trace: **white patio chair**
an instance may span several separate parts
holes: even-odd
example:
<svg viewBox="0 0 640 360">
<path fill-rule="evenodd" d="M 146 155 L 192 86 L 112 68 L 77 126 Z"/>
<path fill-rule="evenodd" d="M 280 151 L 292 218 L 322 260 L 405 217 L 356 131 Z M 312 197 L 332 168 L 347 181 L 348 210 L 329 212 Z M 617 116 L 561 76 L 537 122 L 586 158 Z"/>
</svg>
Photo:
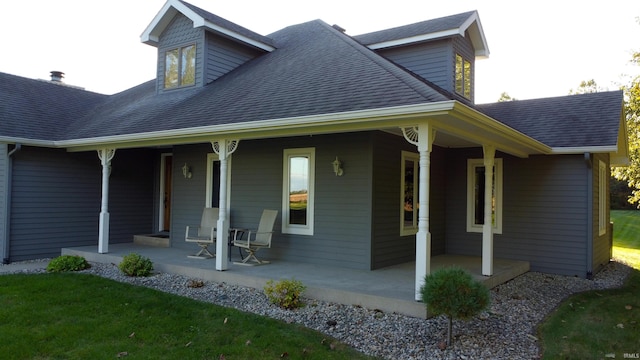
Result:
<svg viewBox="0 0 640 360">
<path fill-rule="evenodd" d="M 200 251 L 194 255 L 189 255 L 190 258 L 195 258 L 202 259 L 213 258 L 215 255 L 208 250 L 208 246 L 214 244 L 216 240 L 216 226 L 219 215 L 219 208 L 204 208 L 202 215 L 200 226 L 187 226 L 185 234 L 185 242 L 193 242 L 200 246 Z"/>
<path fill-rule="evenodd" d="M 264 248 L 270 248 L 273 232 L 275 222 L 278 212 L 277 210 L 263 210 L 259 225 L 257 230 L 241 229 L 231 229 L 233 238 L 232 242 L 234 246 L 238 247 L 244 250 L 247 254 L 242 260 L 241 262 L 234 262 L 235 264 L 246 265 L 257 265 L 268 264 L 269 261 L 260 260 L 254 255 L 258 250 Z M 244 234 L 248 234 L 246 240 L 242 239 Z"/>
</svg>

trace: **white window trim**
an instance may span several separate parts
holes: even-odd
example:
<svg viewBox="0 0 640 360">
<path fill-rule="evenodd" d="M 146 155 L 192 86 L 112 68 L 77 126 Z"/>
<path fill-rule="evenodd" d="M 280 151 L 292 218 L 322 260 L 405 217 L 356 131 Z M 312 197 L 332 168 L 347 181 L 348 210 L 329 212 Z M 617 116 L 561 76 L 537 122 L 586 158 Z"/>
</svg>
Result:
<svg viewBox="0 0 640 360">
<path fill-rule="evenodd" d="M 467 219 L 466 224 L 467 232 L 475 232 L 482 233 L 483 229 L 483 225 L 474 224 L 474 185 L 475 167 L 484 167 L 484 159 L 467 159 Z M 493 226 L 493 233 L 498 234 L 502 234 L 503 195 L 503 164 L 502 159 L 496 158 L 494 162 L 495 194 L 496 199 L 495 218 L 495 223 Z"/>
<path fill-rule="evenodd" d="M 606 165 L 602 160 L 599 160 L 599 171 L 598 182 L 599 190 L 598 209 L 599 236 L 605 235 L 607 231 L 606 216 L 606 196 L 607 192 L 606 181 L 607 172 Z"/>
<path fill-rule="evenodd" d="M 213 167 L 213 161 L 219 161 L 219 156 L 214 153 L 208 153 L 207 155 L 206 178 L 205 207 L 212 207 L 213 181 L 212 177 Z M 230 214 L 230 209 L 231 179 L 231 156 L 229 156 L 227 160 L 227 194 L 226 198 L 227 210 L 227 214 Z"/>
<path fill-rule="evenodd" d="M 404 208 L 405 196 L 405 171 L 406 161 L 414 160 L 414 188 L 413 193 L 414 205 L 416 205 L 418 200 L 419 180 L 419 154 L 402 150 L 401 157 L 401 171 L 400 175 L 401 179 L 400 186 L 400 236 L 407 236 L 414 235 L 418 232 L 417 207 L 414 208 L 414 213 L 413 226 L 406 227 L 404 218 L 405 214 Z"/>
<path fill-rule="evenodd" d="M 315 148 L 310 148 L 306 148 L 284 149 L 283 154 L 283 180 L 282 203 L 282 233 L 302 235 L 314 235 L 314 205 L 315 183 Z M 308 174 L 309 178 L 307 204 L 307 225 L 290 224 L 290 213 L 289 209 L 290 203 L 289 199 L 290 177 L 290 158 L 296 156 L 305 156 L 309 158 L 309 165 Z"/>
</svg>

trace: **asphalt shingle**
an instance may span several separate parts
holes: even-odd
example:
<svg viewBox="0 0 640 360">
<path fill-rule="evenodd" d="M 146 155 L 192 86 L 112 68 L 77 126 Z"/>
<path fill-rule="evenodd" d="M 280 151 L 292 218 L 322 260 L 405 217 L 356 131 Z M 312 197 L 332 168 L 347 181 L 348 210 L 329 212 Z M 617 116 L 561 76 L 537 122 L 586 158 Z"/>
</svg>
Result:
<svg viewBox="0 0 640 360">
<path fill-rule="evenodd" d="M 577 147 L 600 146 L 612 146 L 617 145 L 619 125 L 623 111 L 623 95 L 622 91 L 605 92 L 528 100 L 522 100 L 476 105 L 479 110 L 510 127 L 523 133 L 551 147 Z"/>
</svg>

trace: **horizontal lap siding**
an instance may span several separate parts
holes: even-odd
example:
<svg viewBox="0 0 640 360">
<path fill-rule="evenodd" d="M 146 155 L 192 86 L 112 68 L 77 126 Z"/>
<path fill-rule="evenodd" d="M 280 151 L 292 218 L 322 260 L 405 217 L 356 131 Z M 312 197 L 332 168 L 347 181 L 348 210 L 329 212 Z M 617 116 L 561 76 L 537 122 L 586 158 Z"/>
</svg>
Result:
<svg viewBox="0 0 640 360">
<path fill-rule="evenodd" d="M 68 153 L 63 150 L 42 149 L 23 147 L 13 158 L 13 182 L 12 188 L 10 249 L 11 261 L 15 261 L 43 257 L 54 257 L 60 255 L 60 248 L 97 244 L 98 224 L 98 217 L 100 210 L 101 175 L 100 164 L 96 153 Z"/>
<path fill-rule="evenodd" d="M 132 242 L 134 235 L 151 233 L 154 229 L 154 195 L 155 163 L 157 159 L 157 153 L 151 150 L 143 149 L 135 149 L 131 150 L 117 150 L 111 166 L 109 197 L 110 229 L 110 243 Z"/>
<path fill-rule="evenodd" d="M 373 150 L 374 154 L 374 171 L 373 175 L 374 187 L 373 195 L 374 199 L 372 251 L 372 260 L 374 269 L 415 260 L 415 235 L 400 236 L 401 178 L 401 162 L 403 150 L 417 154 L 417 148 L 407 142 L 404 138 L 384 133 L 376 133 Z M 432 254 L 444 254 L 445 239 L 444 228 L 444 196 L 442 176 L 443 153 L 442 149 L 435 147 L 432 153 L 431 173 L 430 231 L 432 235 Z"/>
<path fill-rule="evenodd" d="M 8 145 L 4 143 L 0 143 L 0 261 L 2 261 L 9 256 L 5 252 L 6 243 L 7 221 L 8 212 L 7 203 L 8 192 L 9 172 L 8 168 L 10 163 L 7 156 L 8 154 Z"/>
<path fill-rule="evenodd" d="M 372 257 L 373 269 L 379 268 L 415 259 L 415 235 L 400 236 L 401 175 L 402 151 L 416 152 L 415 147 L 408 143 L 404 138 L 385 133 L 375 133 L 373 148 L 374 157 L 373 182 L 373 218 Z"/>
<path fill-rule="evenodd" d="M 11 205 L 10 246 L 11 261 L 58 256 L 62 247 L 97 245 L 99 217 L 101 205 L 101 165 L 96 152 L 78 153 L 69 153 L 63 150 L 58 150 L 24 147 L 13 156 L 13 179 Z M 144 162 L 149 161 L 148 157 L 140 158 L 133 152 L 117 151 L 112 166 L 109 209 L 111 216 L 110 243 L 131 242 L 133 234 L 150 227 L 150 208 L 148 204 L 151 199 L 146 189 L 151 175 L 145 169 Z"/>
<path fill-rule="evenodd" d="M 422 77 L 446 89 L 453 91 L 453 71 L 451 67 L 452 51 L 453 53 L 451 40 L 442 40 L 432 42 L 419 44 L 414 46 L 391 48 L 377 51 L 382 55 Z"/>
<path fill-rule="evenodd" d="M 213 81 L 260 54 L 258 51 L 240 45 L 229 40 L 213 34 L 207 34 L 207 51 L 208 55 L 206 58 L 206 79 L 207 83 Z"/>
<path fill-rule="evenodd" d="M 526 159 L 516 158 L 502 154 L 496 154 L 503 159 L 503 233 L 494 235 L 494 257 L 530 261 L 532 270 L 567 275 L 585 276 L 587 233 L 587 183 L 586 179 L 587 171 L 583 157 L 571 155 L 551 156 L 532 156 Z M 448 155 L 447 222 L 447 253 L 481 256 L 482 237 L 481 233 L 466 233 L 466 158 L 482 158 L 482 150 L 451 150 Z"/>
<path fill-rule="evenodd" d="M 171 243 L 173 247 L 180 247 L 193 249 L 194 244 L 184 242 L 185 236 L 185 230 L 186 226 L 192 226 L 200 224 L 203 209 L 206 203 L 206 182 L 207 154 L 213 153 L 213 147 L 209 144 L 203 144 L 201 145 L 179 146 L 174 147 L 173 152 L 172 186 L 173 191 L 171 209 Z M 182 168 L 186 162 L 191 167 L 192 177 L 187 180 L 182 173 Z"/>
<path fill-rule="evenodd" d="M 256 228 L 262 209 L 277 209 L 279 213 L 276 225 L 272 249 L 265 251 L 265 256 L 276 260 L 293 261 L 360 269 L 370 269 L 371 209 L 371 182 L 369 174 L 371 170 L 370 137 L 368 133 L 344 134 L 241 142 L 237 151 L 233 155 L 232 186 L 232 226 Z M 281 232 L 282 207 L 283 149 L 315 147 L 316 164 L 315 193 L 315 212 L 314 235 L 310 236 L 287 234 Z M 343 163 L 344 175 L 339 177 L 333 173 L 332 163 L 337 155 Z"/>
</svg>

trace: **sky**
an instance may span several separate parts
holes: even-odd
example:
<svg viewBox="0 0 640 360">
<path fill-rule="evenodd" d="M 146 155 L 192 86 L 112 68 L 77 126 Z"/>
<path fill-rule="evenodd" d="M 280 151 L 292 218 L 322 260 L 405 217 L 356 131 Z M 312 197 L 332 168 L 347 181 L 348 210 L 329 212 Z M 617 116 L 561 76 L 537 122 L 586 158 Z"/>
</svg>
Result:
<svg viewBox="0 0 640 360">
<path fill-rule="evenodd" d="M 490 52 L 489 58 L 476 60 L 476 103 L 496 102 L 504 91 L 517 100 L 566 95 L 583 81 L 594 79 L 601 88 L 615 90 L 629 82 L 630 76 L 640 76 L 640 66 L 630 64 L 631 54 L 640 50 L 640 0 L 544 0 L 528 1 L 506 0 L 399 0 L 389 1 L 367 0 L 326 0 L 318 1 L 264 0 L 227 1 L 213 0 L 190 0 L 192 4 L 263 35 L 276 31 L 287 26 L 317 19 L 341 26 L 351 36 L 473 10 L 478 11 Z M 157 49 L 141 42 L 140 36 L 164 4 L 165 0 L 19 0 L 2 3 L 3 18 L 0 22 L 0 72 L 36 79 L 49 79 L 51 70 L 64 71 L 66 83 L 104 94 L 117 93 L 155 77 Z"/>
</svg>

